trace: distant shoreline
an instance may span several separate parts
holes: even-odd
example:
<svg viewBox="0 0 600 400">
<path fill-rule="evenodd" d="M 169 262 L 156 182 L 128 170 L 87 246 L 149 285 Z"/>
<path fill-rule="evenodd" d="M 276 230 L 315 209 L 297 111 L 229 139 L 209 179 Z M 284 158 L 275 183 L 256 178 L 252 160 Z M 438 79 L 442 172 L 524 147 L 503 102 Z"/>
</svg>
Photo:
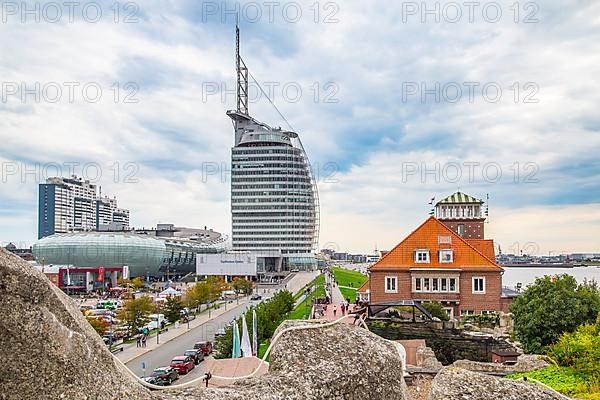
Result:
<svg viewBox="0 0 600 400">
<path fill-rule="evenodd" d="M 569 269 L 577 267 L 588 268 L 596 267 L 600 267 L 600 264 L 585 264 L 581 263 L 571 264 L 542 264 L 531 263 L 527 264 L 497 264 L 502 267 L 513 268 L 562 268 Z"/>
</svg>

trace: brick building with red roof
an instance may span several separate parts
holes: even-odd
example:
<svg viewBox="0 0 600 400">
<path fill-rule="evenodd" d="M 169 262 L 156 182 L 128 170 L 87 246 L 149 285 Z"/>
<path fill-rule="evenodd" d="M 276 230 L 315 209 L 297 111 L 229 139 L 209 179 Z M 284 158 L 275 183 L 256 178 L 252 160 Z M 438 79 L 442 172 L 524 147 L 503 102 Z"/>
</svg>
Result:
<svg viewBox="0 0 600 400">
<path fill-rule="evenodd" d="M 484 313 L 495 311 L 508 311 L 509 299 L 502 297 L 502 279 L 503 269 L 496 264 L 493 240 L 484 239 L 484 220 L 482 206 L 483 202 L 470 196 L 457 192 L 436 204 L 436 217 L 430 217 L 395 247 L 369 268 L 368 296 L 370 304 L 375 304 L 401 300 L 412 300 L 420 302 L 439 301 L 451 317 Z"/>
</svg>

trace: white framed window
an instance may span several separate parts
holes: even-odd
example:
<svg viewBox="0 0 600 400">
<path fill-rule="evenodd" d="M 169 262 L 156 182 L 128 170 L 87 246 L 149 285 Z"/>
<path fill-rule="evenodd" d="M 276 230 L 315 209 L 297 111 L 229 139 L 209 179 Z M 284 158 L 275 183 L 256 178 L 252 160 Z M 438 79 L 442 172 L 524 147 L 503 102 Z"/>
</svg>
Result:
<svg viewBox="0 0 600 400">
<path fill-rule="evenodd" d="M 432 291 L 431 290 L 430 283 L 430 278 L 423 278 L 423 291 L 428 292 Z"/>
<path fill-rule="evenodd" d="M 439 278 L 433 278 L 432 281 L 432 286 L 431 288 L 432 292 L 438 292 L 439 290 Z"/>
<path fill-rule="evenodd" d="M 448 291 L 451 292 L 458 292 L 457 278 L 449 278 L 449 287 Z"/>
<path fill-rule="evenodd" d="M 425 249 L 419 249 L 415 251 L 415 263 L 429 263 L 430 261 L 429 250 Z"/>
<path fill-rule="evenodd" d="M 453 261 L 453 251 L 449 249 L 444 249 L 446 250 L 440 250 L 439 253 L 439 259 L 440 263 L 452 263 Z"/>
<path fill-rule="evenodd" d="M 446 278 L 440 278 L 440 289 L 442 292 L 446 292 L 448 289 L 448 279 Z"/>
<path fill-rule="evenodd" d="M 395 276 L 386 276 L 385 279 L 385 293 L 396 293 L 398 292 L 397 283 L 397 277 Z"/>
<path fill-rule="evenodd" d="M 461 317 L 471 315 L 475 315 L 475 311 L 473 310 L 467 310 L 461 309 L 461 313 L 460 311 Z"/>
<path fill-rule="evenodd" d="M 417 292 L 423 291 L 422 290 L 422 279 L 420 278 L 415 278 L 414 283 L 414 291 Z"/>
<path fill-rule="evenodd" d="M 485 277 L 473 277 L 472 280 L 472 293 L 475 294 L 486 294 Z"/>
<path fill-rule="evenodd" d="M 457 227 L 457 232 L 459 236 L 463 237 L 465 232 L 464 228 L 464 224 L 458 224 Z"/>
</svg>

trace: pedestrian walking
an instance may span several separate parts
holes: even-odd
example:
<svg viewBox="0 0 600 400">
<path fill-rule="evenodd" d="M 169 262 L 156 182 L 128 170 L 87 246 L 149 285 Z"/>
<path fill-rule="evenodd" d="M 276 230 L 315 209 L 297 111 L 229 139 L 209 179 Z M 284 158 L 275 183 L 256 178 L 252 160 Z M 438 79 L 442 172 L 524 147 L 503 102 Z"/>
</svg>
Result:
<svg viewBox="0 0 600 400">
<path fill-rule="evenodd" d="M 141 347 L 141 335 L 139 332 L 136 336 L 136 344 L 137 346 L 135 347 Z"/>
<path fill-rule="evenodd" d="M 142 342 L 142 347 L 144 348 L 146 347 L 147 339 L 147 335 L 143 335 L 141 340 Z"/>
<path fill-rule="evenodd" d="M 334 317 L 336 316 L 337 312 L 337 305 L 334 305 L 333 312 Z"/>
<path fill-rule="evenodd" d="M 208 389 L 209 384 L 209 380 L 212 378 L 212 374 L 209 372 L 207 372 L 205 376 L 206 377 L 202 379 L 205 381 L 205 384 Z"/>
</svg>

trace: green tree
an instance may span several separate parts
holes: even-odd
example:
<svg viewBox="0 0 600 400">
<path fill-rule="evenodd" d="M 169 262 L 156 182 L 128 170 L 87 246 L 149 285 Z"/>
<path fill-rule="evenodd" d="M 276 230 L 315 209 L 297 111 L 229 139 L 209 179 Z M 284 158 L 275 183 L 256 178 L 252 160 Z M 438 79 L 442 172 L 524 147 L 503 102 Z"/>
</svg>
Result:
<svg viewBox="0 0 600 400">
<path fill-rule="evenodd" d="M 279 292 L 269 299 L 262 302 L 255 307 L 257 316 L 257 342 L 260 343 L 272 337 L 277 328 L 285 318 L 288 313 L 293 310 L 294 301 L 293 296 L 288 290 Z M 232 351 L 233 327 L 230 325 L 225 328 L 225 335 L 217 339 L 215 344 L 216 352 L 215 358 L 230 358 Z M 252 307 L 246 314 L 246 321 L 250 330 L 252 329 Z M 250 334 L 252 341 L 252 330 Z M 241 332 L 241 325 L 239 325 L 240 329 Z"/>
<path fill-rule="evenodd" d="M 239 294 L 240 293 L 246 295 L 248 295 L 252 293 L 254 286 L 254 284 L 250 281 L 246 279 L 238 277 L 237 277 L 233 279 L 232 285 L 233 289 Z"/>
<path fill-rule="evenodd" d="M 146 296 L 143 296 L 137 299 L 133 299 L 126 301 L 123 308 L 119 313 L 118 318 L 129 326 L 130 331 L 130 335 L 134 335 L 137 333 L 138 329 L 142 327 L 150 321 L 149 315 L 155 311 L 155 307 L 150 298 Z"/>
<path fill-rule="evenodd" d="M 180 319 L 180 312 L 183 308 L 182 302 L 178 296 L 168 296 L 164 304 L 163 309 L 163 313 L 166 319 L 170 322 L 174 322 Z"/>
<path fill-rule="evenodd" d="M 529 286 L 521 296 L 517 297 L 510 308 L 513 315 L 516 336 L 523 345 L 524 350 L 529 353 L 539 353 L 543 351 L 551 344 L 556 342 L 563 333 L 575 331 L 582 324 L 595 322 L 600 309 L 600 294 L 595 284 L 586 283 L 579 285 L 571 275 L 560 275 L 553 277 L 545 276 L 536 280 L 535 284 Z"/>
<path fill-rule="evenodd" d="M 127 287 L 131 287 L 135 289 L 140 289 L 144 287 L 145 287 L 145 282 L 143 277 L 135 277 L 137 278 L 130 279 L 126 279 L 120 278 L 117 283 L 121 286 Z"/>
<path fill-rule="evenodd" d="M 449 320 L 449 316 L 447 312 L 443 309 L 443 307 L 441 303 L 436 301 L 431 301 L 433 302 L 425 302 L 421 304 L 433 317 L 436 317 L 443 321 L 447 321 Z"/>
<path fill-rule="evenodd" d="M 86 317 L 86 318 L 90 324 L 96 331 L 100 336 L 104 335 L 104 333 L 108 330 L 109 326 L 109 324 L 106 320 L 99 318 L 90 317 Z"/>
</svg>

